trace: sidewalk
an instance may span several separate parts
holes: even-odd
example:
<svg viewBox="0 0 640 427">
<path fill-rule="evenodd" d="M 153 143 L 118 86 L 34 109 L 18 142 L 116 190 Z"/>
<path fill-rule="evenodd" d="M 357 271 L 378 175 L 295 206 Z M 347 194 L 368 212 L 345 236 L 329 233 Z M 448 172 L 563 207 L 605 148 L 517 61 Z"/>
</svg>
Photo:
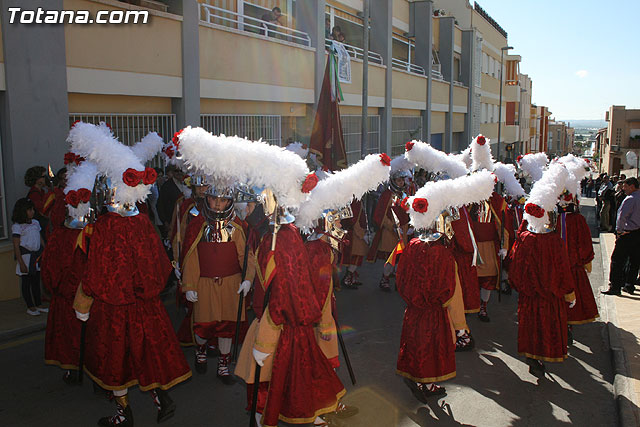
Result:
<svg viewBox="0 0 640 427">
<path fill-rule="evenodd" d="M 47 313 L 42 313 L 38 316 L 31 316 L 26 313 L 26 305 L 22 298 L 4 301 L 0 301 L 0 343 L 25 335 L 43 330 L 46 328 Z M 49 304 L 43 304 L 45 307 Z"/>
<path fill-rule="evenodd" d="M 614 391 L 619 413 L 620 425 L 625 426 L 640 426 L 640 411 L 638 405 L 640 401 L 640 340 L 640 294 L 632 295 L 624 293 L 619 297 L 601 295 L 595 295 L 600 299 L 601 315 L 602 320 L 607 323 L 607 329 L 614 370 Z M 615 235 L 611 233 L 600 233 L 600 240 L 604 277 L 603 286 L 608 284 L 610 258 L 615 244 Z"/>
</svg>

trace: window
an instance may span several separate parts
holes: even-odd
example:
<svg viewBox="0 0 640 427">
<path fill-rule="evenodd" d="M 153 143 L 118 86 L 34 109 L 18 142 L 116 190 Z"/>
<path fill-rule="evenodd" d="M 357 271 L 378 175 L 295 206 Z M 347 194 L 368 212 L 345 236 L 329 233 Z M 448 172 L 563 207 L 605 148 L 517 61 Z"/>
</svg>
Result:
<svg viewBox="0 0 640 427">
<path fill-rule="evenodd" d="M 362 117 L 361 115 L 341 115 L 343 135 L 348 164 L 350 165 L 360 160 Z M 380 142 L 379 138 L 380 122 L 380 115 L 368 116 L 368 154 L 380 152 Z"/>
<path fill-rule="evenodd" d="M 395 156 L 403 154 L 405 150 L 405 143 L 414 139 L 423 140 L 422 123 L 422 117 L 418 116 L 392 116 L 392 146 L 391 155 Z"/>
<path fill-rule="evenodd" d="M 277 115 L 237 115 L 215 114 L 201 114 L 201 126 L 206 130 L 214 134 L 223 134 L 231 136 L 236 135 L 242 138 L 247 138 L 251 140 L 257 140 L 261 139 L 267 143 L 279 146 L 282 146 L 281 123 L 281 116 Z"/>
<path fill-rule="evenodd" d="M 483 52 L 482 55 L 482 72 L 488 74 L 489 70 L 488 61 L 489 58 L 487 54 Z"/>
</svg>

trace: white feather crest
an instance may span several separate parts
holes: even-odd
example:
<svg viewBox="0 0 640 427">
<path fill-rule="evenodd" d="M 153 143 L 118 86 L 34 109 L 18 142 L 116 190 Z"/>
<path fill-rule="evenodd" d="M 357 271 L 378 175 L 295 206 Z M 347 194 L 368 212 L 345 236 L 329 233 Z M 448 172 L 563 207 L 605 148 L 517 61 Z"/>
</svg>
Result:
<svg viewBox="0 0 640 427">
<path fill-rule="evenodd" d="M 296 215 L 296 224 L 302 228 L 312 228 L 325 209 L 338 209 L 348 205 L 353 198 L 360 199 L 365 193 L 376 189 L 378 185 L 388 179 L 391 168 L 382 163 L 379 154 L 370 154 L 363 159 L 347 168 L 329 175 L 326 179 L 321 180 L 309 194 L 309 198 L 300 205 L 300 209 Z"/>
<path fill-rule="evenodd" d="M 526 219 L 534 232 L 540 233 L 544 231 L 544 228 L 548 221 L 546 217 L 547 212 L 554 210 L 559 197 L 566 187 L 569 177 L 569 173 L 566 167 L 559 163 L 554 163 L 545 171 L 540 179 L 536 181 L 531 190 L 529 197 L 525 206 L 524 219 Z M 526 211 L 528 203 L 536 205 L 544 210 L 544 214 L 540 219 L 530 214 Z"/>
<path fill-rule="evenodd" d="M 516 170 L 514 166 L 510 164 L 504 164 L 500 162 L 495 162 L 493 173 L 497 176 L 498 180 L 504 184 L 505 191 L 508 195 L 513 197 L 517 199 L 527 194 L 524 190 L 521 185 L 515 177 Z"/>
<path fill-rule="evenodd" d="M 450 156 L 443 152 L 432 147 L 428 144 L 421 141 L 414 140 L 412 148 L 405 152 L 405 158 L 412 163 L 431 172 L 446 172 L 452 178 L 464 176 L 469 172 L 464 163 L 453 156 Z"/>
<path fill-rule="evenodd" d="M 524 155 L 520 161 L 520 168 L 532 178 L 533 182 L 540 180 L 543 174 L 544 170 L 548 163 L 548 159 L 546 154 L 543 152 L 538 153 L 532 153 Z"/>
<path fill-rule="evenodd" d="M 135 156 L 140 160 L 142 164 L 145 164 L 151 160 L 162 150 L 164 143 L 162 139 L 157 132 L 150 132 L 138 142 L 130 148 Z"/>
<path fill-rule="evenodd" d="M 65 195 L 70 191 L 77 191 L 83 188 L 92 191 L 94 186 L 95 180 L 98 173 L 98 168 L 93 162 L 86 160 L 79 165 L 70 170 L 67 177 L 67 185 L 64 190 Z M 67 204 L 69 215 L 74 218 L 81 218 L 90 213 L 90 203 L 79 203 L 77 208 Z"/>
<path fill-rule="evenodd" d="M 309 172 L 305 161 L 296 154 L 291 151 L 259 141 L 255 142 L 237 137 L 215 136 L 200 127 L 195 128 L 186 127 L 179 136 L 179 148 L 182 158 L 188 167 L 194 168 L 216 179 L 230 179 L 245 183 L 250 186 L 265 187 L 271 189 L 277 197 L 279 205 L 290 207 L 297 207 L 305 200 L 307 195 L 302 192 L 302 185 Z"/>
<path fill-rule="evenodd" d="M 106 126 L 79 122 L 70 131 L 67 140 L 71 146 L 71 151 L 95 163 L 98 169 L 98 173 L 109 177 L 115 190 L 114 202 L 131 204 L 145 200 L 150 190 L 150 185 L 140 184 L 134 187 L 130 187 L 123 182 L 123 173 L 130 168 L 141 171 L 146 169 L 133 153 L 130 148 L 120 143 Z"/>
<path fill-rule="evenodd" d="M 411 170 L 414 168 L 415 164 L 407 160 L 404 155 L 399 155 L 392 159 L 391 162 L 390 173 L 394 173 L 394 172 Z"/>
<path fill-rule="evenodd" d="M 493 191 L 494 185 L 494 175 L 488 171 L 480 171 L 470 175 L 448 180 L 427 182 L 423 187 L 416 192 L 416 195 L 408 199 L 409 213 L 412 223 L 416 229 L 431 229 L 439 215 L 446 209 L 450 207 L 459 207 L 489 199 Z M 428 210 L 424 213 L 416 212 L 413 208 L 413 201 L 417 198 L 422 198 L 427 199 L 428 205 Z"/>
<path fill-rule="evenodd" d="M 572 154 L 568 154 L 558 159 L 557 162 L 565 166 L 569 173 L 566 189 L 575 197 L 580 197 L 580 183 L 586 176 L 590 170 L 589 164 L 582 158 L 577 157 Z"/>
<path fill-rule="evenodd" d="M 307 156 L 309 152 L 309 148 L 304 145 L 300 142 L 293 142 L 284 147 L 288 150 L 293 152 L 302 158 L 302 159 L 306 159 Z"/>
<path fill-rule="evenodd" d="M 472 161 L 471 171 L 478 171 L 484 169 L 492 171 L 494 166 L 494 160 L 492 156 L 490 145 L 490 139 L 485 137 L 483 135 L 479 135 L 473 139 L 470 145 Z M 484 138 L 485 142 L 483 145 L 479 144 L 478 141 L 480 138 Z"/>
<path fill-rule="evenodd" d="M 458 154 L 453 155 L 457 160 L 462 161 L 465 165 L 467 169 L 470 169 L 472 165 L 471 149 L 472 148 L 468 147 L 460 153 Z"/>
</svg>

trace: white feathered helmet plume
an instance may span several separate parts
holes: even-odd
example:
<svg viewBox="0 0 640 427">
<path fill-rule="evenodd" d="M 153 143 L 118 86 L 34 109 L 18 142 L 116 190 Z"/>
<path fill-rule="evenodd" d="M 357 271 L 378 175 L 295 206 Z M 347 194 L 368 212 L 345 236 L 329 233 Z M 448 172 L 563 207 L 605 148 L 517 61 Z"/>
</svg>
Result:
<svg viewBox="0 0 640 427">
<path fill-rule="evenodd" d="M 394 174 L 395 172 L 410 171 L 415 167 L 415 164 L 407 160 L 404 155 L 400 155 L 395 157 L 391 160 L 390 169 L 390 174 Z"/>
<path fill-rule="evenodd" d="M 316 174 L 310 174 L 305 161 L 293 152 L 261 141 L 256 142 L 237 137 L 215 136 L 200 127 L 194 128 L 189 126 L 179 133 L 176 145 L 186 165 L 216 179 L 227 180 L 244 183 L 252 187 L 268 188 L 274 193 L 281 207 L 298 207 L 306 198 L 309 191 L 314 188 L 318 180 Z"/>
<path fill-rule="evenodd" d="M 472 167 L 471 147 L 468 147 L 460 153 L 458 154 L 453 155 L 454 158 L 463 162 L 468 170 Z"/>
<path fill-rule="evenodd" d="M 490 139 L 487 138 L 480 134 L 475 138 L 472 141 L 470 145 L 472 161 L 471 171 L 478 171 L 484 169 L 492 171 L 494 167 L 494 160 L 491 153 L 490 144 Z"/>
<path fill-rule="evenodd" d="M 81 162 L 78 166 L 71 169 L 68 174 L 67 179 L 67 184 L 64 190 L 65 196 L 65 200 L 68 210 L 69 216 L 75 219 L 81 219 L 90 213 L 90 200 L 96 177 L 98 173 L 98 169 L 95 163 L 86 160 Z"/>
<path fill-rule="evenodd" d="M 548 163 L 548 159 L 546 154 L 542 152 L 538 153 L 530 153 L 518 158 L 518 163 L 521 169 L 530 176 L 533 182 L 540 180 L 543 174 L 544 170 Z"/>
<path fill-rule="evenodd" d="M 405 144 L 405 157 L 407 161 L 431 172 L 443 172 L 452 178 L 456 178 L 467 175 L 468 171 L 464 163 L 453 156 L 450 156 L 443 152 L 432 147 L 428 144 L 421 141 L 414 140 Z"/>
<path fill-rule="evenodd" d="M 360 199 L 366 192 L 374 190 L 382 183 L 388 179 L 390 169 L 386 154 L 370 154 L 363 159 L 347 168 L 331 174 L 325 179 L 320 181 L 317 185 L 309 194 L 309 198 L 301 204 L 296 217 L 296 224 L 303 229 L 312 229 L 316 224 L 316 220 L 321 217 L 323 211 L 327 209 L 340 209 L 348 205 L 353 198 Z"/>
<path fill-rule="evenodd" d="M 416 229 L 427 230 L 433 228 L 438 217 L 445 210 L 452 207 L 458 208 L 471 203 L 478 203 L 489 198 L 492 193 L 495 181 L 494 175 L 488 171 L 481 171 L 470 175 L 448 180 L 427 182 L 422 188 L 418 190 L 415 196 L 409 197 L 403 207 L 408 211 L 412 224 Z"/>
<path fill-rule="evenodd" d="M 103 175 L 110 179 L 112 188 L 114 191 L 113 200 L 116 204 L 132 206 L 146 198 L 149 193 L 151 184 L 155 182 L 157 175 L 153 168 L 146 168 L 134 154 L 130 147 L 121 144 L 105 126 L 79 122 L 73 126 L 66 141 L 70 143 L 72 152 L 79 154 L 95 164 L 98 170 L 98 174 Z"/>
<path fill-rule="evenodd" d="M 493 172 L 495 174 L 499 181 L 503 183 L 506 194 L 517 200 L 518 199 L 527 194 L 518 180 L 515 178 L 516 170 L 514 166 L 510 164 L 504 164 L 500 162 L 496 162 L 494 165 Z"/>
<path fill-rule="evenodd" d="M 293 142 L 288 144 L 285 148 L 288 150 L 293 152 L 300 156 L 302 159 L 306 159 L 307 156 L 309 152 L 309 148 L 305 145 L 300 142 Z"/>
<path fill-rule="evenodd" d="M 569 176 L 566 187 L 566 190 L 571 194 L 566 196 L 571 198 L 572 201 L 573 197 L 578 198 L 580 193 L 580 183 L 586 176 L 590 170 L 590 166 L 584 159 L 577 157 L 572 154 L 568 154 L 551 163 L 559 163 L 565 166 L 569 172 Z"/>
<path fill-rule="evenodd" d="M 145 164 L 154 158 L 163 148 L 164 143 L 160 135 L 156 132 L 150 132 L 138 142 L 130 148 L 135 156 L 140 160 L 142 164 Z"/>
<path fill-rule="evenodd" d="M 558 198 L 565 189 L 569 176 L 568 169 L 559 163 L 554 163 L 544 172 L 540 180 L 536 181 L 531 191 L 525 207 L 525 211 L 523 217 L 527 220 L 529 228 L 536 233 L 543 233 L 548 231 L 547 225 L 548 221 L 547 214 L 554 211 Z"/>
</svg>

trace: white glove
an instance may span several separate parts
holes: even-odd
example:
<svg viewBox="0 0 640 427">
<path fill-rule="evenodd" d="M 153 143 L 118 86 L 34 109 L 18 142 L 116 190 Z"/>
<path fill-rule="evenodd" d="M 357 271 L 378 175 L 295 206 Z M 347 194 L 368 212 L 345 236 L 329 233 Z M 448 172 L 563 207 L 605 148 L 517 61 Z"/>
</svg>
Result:
<svg viewBox="0 0 640 427">
<path fill-rule="evenodd" d="M 264 366 L 264 361 L 269 355 L 270 357 L 270 353 L 264 353 L 254 348 L 253 349 L 253 356 L 256 362 L 260 367 Z"/>
<path fill-rule="evenodd" d="M 505 249 L 501 249 L 498 251 L 498 255 L 499 255 L 501 259 L 503 259 L 505 258 L 507 254 L 507 250 Z"/>
<path fill-rule="evenodd" d="M 569 308 L 571 309 L 575 307 L 574 306 L 576 305 L 576 299 L 572 300 L 569 304 Z"/>
<path fill-rule="evenodd" d="M 89 318 L 89 312 L 85 313 L 81 313 L 77 311 L 75 311 L 76 318 L 82 321 L 82 322 L 86 322 Z"/>
<path fill-rule="evenodd" d="M 246 297 L 247 294 L 251 288 L 251 282 L 247 280 L 244 280 L 240 285 L 238 290 L 237 292 L 239 295 L 242 291 L 244 297 Z"/>
<path fill-rule="evenodd" d="M 198 301 L 198 295 L 197 291 L 188 290 L 190 291 L 186 291 L 186 297 L 187 301 L 194 303 Z"/>
<path fill-rule="evenodd" d="M 178 263 L 175 263 L 174 268 L 174 273 L 177 279 L 180 280 L 181 278 L 181 276 L 180 267 Z"/>
</svg>

